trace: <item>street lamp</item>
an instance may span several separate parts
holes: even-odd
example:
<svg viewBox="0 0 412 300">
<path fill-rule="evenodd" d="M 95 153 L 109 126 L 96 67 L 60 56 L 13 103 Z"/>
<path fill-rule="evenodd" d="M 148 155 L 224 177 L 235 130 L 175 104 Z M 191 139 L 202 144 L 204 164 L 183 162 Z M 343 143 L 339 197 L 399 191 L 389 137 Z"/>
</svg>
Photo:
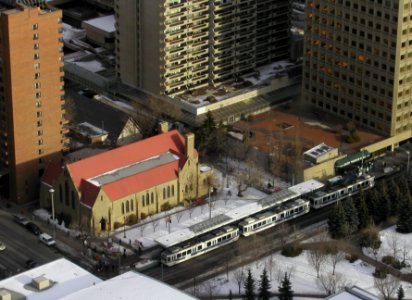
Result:
<svg viewBox="0 0 412 300">
<path fill-rule="evenodd" d="M 410 151 L 408 150 L 405 151 L 407 155 L 407 173 L 409 173 L 409 169 L 410 157 Z"/>
<path fill-rule="evenodd" d="M 53 231 L 53 238 L 56 240 L 55 222 L 55 218 L 54 203 L 54 194 L 55 190 L 52 188 L 48 190 L 50 191 L 49 192 L 51 196 L 52 213 Z"/>
<path fill-rule="evenodd" d="M 211 191 L 213 191 L 213 187 L 209 187 L 208 193 L 208 197 L 209 211 L 209 219 L 211 219 L 211 206 L 212 208 L 211 203 Z"/>
<path fill-rule="evenodd" d="M 126 216 L 124 216 L 124 238 L 126 238 Z"/>
</svg>

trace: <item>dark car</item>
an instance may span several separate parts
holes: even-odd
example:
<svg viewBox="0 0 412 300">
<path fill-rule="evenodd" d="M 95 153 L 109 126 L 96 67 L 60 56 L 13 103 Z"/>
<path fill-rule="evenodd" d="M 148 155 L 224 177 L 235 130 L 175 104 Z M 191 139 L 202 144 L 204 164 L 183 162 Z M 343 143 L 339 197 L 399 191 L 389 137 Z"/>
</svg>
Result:
<svg viewBox="0 0 412 300">
<path fill-rule="evenodd" d="M 36 235 L 39 235 L 41 232 L 39 227 L 35 224 L 31 222 L 30 222 L 26 224 L 26 228 L 31 232 Z"/>
<path fill-rule="evenodd" d="M 25 266 L 27 269 L 31 269 L 34 268 L 37 264 L 34 260 L 30 259 L 29 259 L 25 262 Z"/>
<path fill-rule="evenodd" d="M 23 226 L 26 226 L 29 222 L 29 220 L 25 217 L 23 215 L 17 214 L 18 215 L 14 215 L 14 221 Z"/>
</svg>

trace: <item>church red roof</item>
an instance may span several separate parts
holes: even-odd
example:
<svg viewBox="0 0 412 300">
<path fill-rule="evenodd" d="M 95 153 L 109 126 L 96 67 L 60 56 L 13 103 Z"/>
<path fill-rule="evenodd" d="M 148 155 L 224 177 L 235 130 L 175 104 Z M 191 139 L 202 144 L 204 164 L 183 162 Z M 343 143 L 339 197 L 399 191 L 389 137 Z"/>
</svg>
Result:
<svg viewBox="0 0 412 300">
<path fill-rule="evenodd" d="M 162 134 L 111 150 L 73 163 L 67 164 L 67 168 L 75 185 L 82 194 L 82 202 L 91 207 L 94 203 L 98 190 L 102 189 L 108 196 L 113 201 L 132 194 L 177 178 L 179 168 L 183 166 L 186 161 L 185 144 L 185 139 L 176 129 L 167 133 Z M 167 152 L 171 152 L 179 157 L 179 159 L 132 175 L 127 177 L 97 186 L 87 180 L 102 174 L 118 169 L 123 168 L 142 161 Z"/>
</svg>

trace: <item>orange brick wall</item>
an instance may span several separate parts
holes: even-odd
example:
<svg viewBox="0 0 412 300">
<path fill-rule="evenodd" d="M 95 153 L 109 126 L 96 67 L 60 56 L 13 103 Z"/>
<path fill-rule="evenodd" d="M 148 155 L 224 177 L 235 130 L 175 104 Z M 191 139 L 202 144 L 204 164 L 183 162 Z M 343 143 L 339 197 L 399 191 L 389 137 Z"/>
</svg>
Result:
<svg viewBox="0 0 412 300">
<path fill-rule="evenodd" d="M 63 34 L 58 32 L 61 27 L 61 11 L 41 11 L 37 8 L 26 8 L 22 10 L 9 10 L 0 15 L 3 33 L 2 32 L 3 71 L 6 111 L 7 115 L 8 157 L 11 185 L 11 200 L 21 203 L 38 199 L 38 195 L 41 170 L 45 168 L 50 161 L 59 161 L 64 140 L 62 111 L 63 99 L 63 62 L 62 42 L 58 40 Z M 38 39 L 34 39 L 34 34 L 38 34 Z M 39 54 L 39 58 L 35 60 L 35 54 Z M 37 72 L 40 78 L 35 78 Z M 40 130 L 43 135 L 38 135 Z M 37 24 L 38 28 L 32 28 Z M 39 44 L 36 50 L 35 44 Z M 39 64 L 37 68 L 34 64 Z M 40 92 L 40 96 L 35 95 Z M 36 87 L 37 82 L 40 86 Z"/>
</svg>

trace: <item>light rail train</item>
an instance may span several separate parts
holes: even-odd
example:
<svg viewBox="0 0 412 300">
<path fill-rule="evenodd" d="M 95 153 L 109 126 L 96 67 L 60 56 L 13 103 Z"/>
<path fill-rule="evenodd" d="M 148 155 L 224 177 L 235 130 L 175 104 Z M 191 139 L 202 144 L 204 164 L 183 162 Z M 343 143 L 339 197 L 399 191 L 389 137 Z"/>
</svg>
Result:
<svg viewBox="0 0 412 300">
<path fill-rule="evenodd" d="M 246 237 L 265 230 L 292 219 L 303 215 L 309 212 L 310 208 L 318 209 L 344 199 L 358 193 L 362 190 L 366 190 L 375 186 L 375 177 L 368 175 L 361 175 L 346 182 L 342 177 L 337 177 L 329 181 L 328 185 L 310 192 L 304 192 L 296 193 L 295 197 L 288 194 L 286 200 L 279 199 L 272 208 L 263 209 L 228 225 L 223 226 L 219 228 L 187 240 L 175 246 L 169 247 L 161 253 L 161 263 L 168 266 L 172 266 L 221 247 L 238 240 L 241 235 Z M 289 189 L 293 195 L 292 191 L 298 190 L 291 186 Z"/>
</svg>

